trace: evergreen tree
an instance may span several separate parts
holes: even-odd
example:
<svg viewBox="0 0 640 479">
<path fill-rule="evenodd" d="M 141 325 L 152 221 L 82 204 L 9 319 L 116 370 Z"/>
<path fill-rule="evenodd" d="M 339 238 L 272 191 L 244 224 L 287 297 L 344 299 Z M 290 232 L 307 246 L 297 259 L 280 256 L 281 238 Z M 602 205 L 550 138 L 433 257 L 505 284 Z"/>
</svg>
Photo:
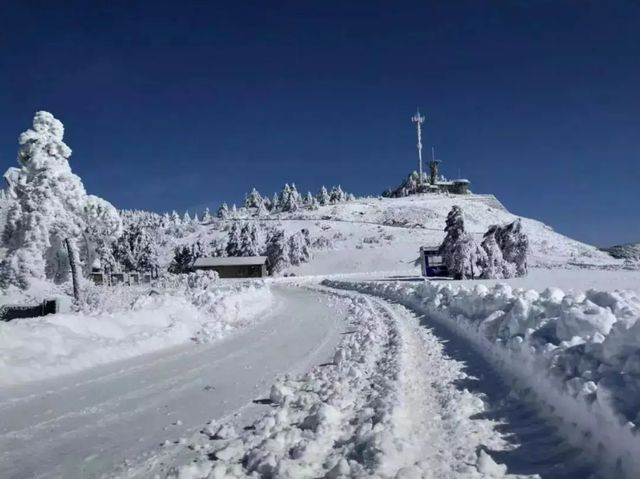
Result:
<svg viewBox="0 0 640 479">
<path fill-rule="evenodd" d="M 509 277 L 515 276 L 520 277 L 526 276 L 528 272 L 527 260 L 529 249 L 529 241 L 527 236 L 522 229 L 521 221 L 519 219 L 505 226 L 497 228 L 496 235 L 497 242 L 502 252 L 505 261 L 511 266 L 507 266 Z"/>
<path fill-rule="evenodd" d="M 298 199 L 298 194 L 296 189 L 295 191 L 295 184 L 293 189 L 287 184 L 285 184 L 282 191 L 280 198 L 280 210 L 284 212 L 290 212 L 297 211 L 299 206 Z"/>
<path fill-rule="evenodd" d="M 317 210 L 319 206 L 317 199 L 310 193 L 312 192 L 308 192 L 304 202 L 305 209 L 306 208 L 310 210 Z"/>
<path fill-rule="evenodd" d="M 305 237 L 302 232 L 298 232 L 289 237 L 288 244 L 289 242 L 289 261 L 292 265 L 297 266 L 304 262 L 308 262 L 311 258 L 311 254 Z"/>
<path fill-rule="evenodd" d="M 192 222 L 189 214 L 188 211 L 186 211 L 183 217 L 183 223 L 187 224 Z"/>
<path fill-rule="evenodd" d="M 484 236 L 481 246 L 485 253 L 484 261 L 481 262 L 482 270 L 481 279 L 501 279 L 505 277 L 505 262 L 500 248 L 496 239 L 496 233 L 498 230 L 498 226 L 491 226 Z"/>
<path fill-rule="evenodd" d="M 223 203 L 219 208 L 217 213 L 218 217 L 219 218 L 224 220 L 229 218 L 229 211 L 228 207 L 226 203 Z"/>
<path fill-rule="evenodd" d="M 266 205 L 265 203 L 267 202 L 261 202 L 258 207 L 256 211 L 256 215 L 259 216 L 265 216 L 268 214 L 268 210 Z"/>
<path fill-rule="evenodd" d="M 282 230 L 278 230 L 270 237 L 268 243 L 267 242 L 266 254 L 269 260 L 270 267 L 272 274 L 281 272 L 287 268 L 290 264 L 289 243 L 284 231 Z"/>
<path fill-rule="evenodd" d="M 67 255 L 72 268 L 81 268 L 80 259 L 73 256 L 78 252 L 77 241 L 87 232 L 87 221 L 102 221 L 101 216 L 87 218 L 87 202 L 90 202 L 80 178 L 72 172 L 68 161 L 72 150 L 63 142 L 64 130 L 62 123 L 47 112 L 40 111 L 35 114 L 32 128 L 23 133 L 18 140 L 20 145 L 18 160 L 21 167 L 17 174 L 20 179 L 9 188 L 13 199 L 7 217 L 7 229 L 3 236 L 8 251 L 0 266 L 0 283 L 5 287 L 11 284 L 24 288 L 28 287 L 31 279 L 54 280 L 61 277 L 59 273 L 60 258 Z M 73 277 L 79 279 L 79 270 L 74 270 Z M 108 214 L 119 217 L 114 210 Z M 110 205 L 101 199 L 103 205 Z"/>
<path fill-rule="evenodd" d="M 330 197 L 325 186 L 322 186 L 317 196 L 317 200 L 320 206 L 326 206 L 330 201 Z"/>
<path fill-rule="evenodd" d="M 273 206 L 272 203 L 272 202 L 268 197 L 264 197 L 263 200 L 263 206 L 267 211 L 271 211 Z"/>
<path fill-rule="evenodd" d="M 202 221 L 203 224 L 207 224 L 211 222 L 212 220 L 212 216 L 211 216 L 209 208 L 207 207 L 204 212 L 203 214 Z"/>
<path fill-rule="evenodd" d="M 171 217 L 171 221 L 174 226 L 176 226 L 180 224 L 181 222 L 180 218 L 176 211 L 174 210 L 172 213 Z"/>
<path fill-rule="evenodd" d="M 230 217 L 234 219 L 237 219 L 238 217 L 238 210 L 235 203 L 234 205 L 233 203 L 230 213 Z"/>
<path fill-rule="evenodd" d="M 193 223 L 197 223 L 196 224 L 200 223 L 200 221 L 197 213 L 196 212 L 193 219 Z"/>
<path fill-rule="evenodd" d="M 475 276 L 474 266 L 476 262 L 478 248 L 470 234 L 465 231 L 464 220 L 461 208 L 455 204 L 447 217 L 445 230 L 446 234 L 445 238 L 439 249 L 439 253 L 452 276 L 456 279 L 464 279 Z"/>
<path fill-rule="evenodd" d="M 334 204 L 336 203 L 340 203 L 345 201 L 345 195 L 339 184 L 337 187 L 334 186 L 331 191 L 330 196 L 330 203 Z"/>
<path fill-rule="evenodd" d="M 231 257 L 235 257 L 242 256 L 241 241 L 241 230 L 240 225 L 238 221 L 234 221 L 231 226 L 229 231 L 227 244 L 226 249 L 227 256 Z"/>
<path fill-rule="evenodd" d="M 278 211 L 280 207 L 280 199 L 277 193 L 274 193 L 273 198 L 271 204 L 271 211 L 274 212 Z"/>
<path fill-rule="evenodd" d="M 248 222 L 243 227 L 240 233 L 240 246 L 241 256 L 249 257 L 260 256 L 260 247 L 257 229 L 254 222 Z"/>
<path fill-rule="evenodd" d="M 176 274 L 188 273 L 194 260 L 192 253 L 192 249 L 187 246 L 183 246 L 181 247 L 177 247 L 174 251 L 174 258 L 169 268 L 169 272 Z"/>
<path fill-rule="evenodd" d="M 253 188 L 250 194 L 246 196 L 245 203 L 245 208 L 259 208 L 263 204 L 263 200 L 261 196 L 257 190 Z"/>
</svg>

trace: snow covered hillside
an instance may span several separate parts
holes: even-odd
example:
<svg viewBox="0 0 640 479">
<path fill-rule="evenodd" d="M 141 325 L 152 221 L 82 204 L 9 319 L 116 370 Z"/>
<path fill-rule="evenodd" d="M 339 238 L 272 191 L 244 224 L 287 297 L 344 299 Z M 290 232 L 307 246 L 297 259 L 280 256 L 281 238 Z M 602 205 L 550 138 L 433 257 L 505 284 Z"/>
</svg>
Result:
<svg viewBox="0 0 640 479">
<path fill-rule="evenodd" d="M 226 241 L 230 224 L 237 220 L 258 222 L 263 230 L 281 228 L 291 234 L 304 229 L 309 230 L 314 258 L 310 262 L 288 269 L 297 275 L 338 274 L 383 271 L 416 271 L 415 262 L 420 246 L 438 246 L 444 238 L 445 218 L 453 205 L 461 205 L 468 229 L 480 239 L 491 225 L 510 222 L 518 217 L 508 212 L 493 196 L 471 195 L 463 196 L 418 195 L 402 198 L 366 198 L 320 207 L 315 210 L 299 210 L 295 212 L 267 214 L 251 217 L 246 210 L 239 210 L 235 219 L 212 219 L 205 225 L 192 225 L 192 232 L 185 237 L 167 242 L 162 249 L 161 257 L 165 264 L 171 261 L 174 246 L 181 244 L 191 244 L 199 240 L 203 243 L 216 242 L 220 244 Z M 539 221 L 523 218 L 522 224 L 531 244 L 530 266 L 557 267 L 571 267 L 583 265 L 617 265 L 622 263 L 596 248 L 565 237 Z"/>
<path fill-rule="evenodd" d="M 640 243 L 628 243 L 630 244 L 618 245 L 606 248 L 601 248 L 602 251 L 606 252 L 615 258 L 634 261 L 640 261 Z"/>
</svg>

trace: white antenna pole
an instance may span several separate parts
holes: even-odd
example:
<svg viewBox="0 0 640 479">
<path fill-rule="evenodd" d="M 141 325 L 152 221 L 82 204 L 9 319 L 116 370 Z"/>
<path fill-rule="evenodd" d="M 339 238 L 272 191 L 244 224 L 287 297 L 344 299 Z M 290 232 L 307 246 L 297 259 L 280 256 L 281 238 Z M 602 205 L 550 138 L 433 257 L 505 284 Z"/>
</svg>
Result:
<svg viewBox="0 0 640 479">
<path fill-rule="evenodd" d="M 418 108 L 415 116 L 412 117 L 412 122 L 416 123 L 417 129 L 417 144 L 419 163 L 419 184 L 422 185 L 423 183 L 422 154 L 421 131 L 421 125 L 425 118 L 422 116 L 420 116 L 419 108 Z"/>
</svg>

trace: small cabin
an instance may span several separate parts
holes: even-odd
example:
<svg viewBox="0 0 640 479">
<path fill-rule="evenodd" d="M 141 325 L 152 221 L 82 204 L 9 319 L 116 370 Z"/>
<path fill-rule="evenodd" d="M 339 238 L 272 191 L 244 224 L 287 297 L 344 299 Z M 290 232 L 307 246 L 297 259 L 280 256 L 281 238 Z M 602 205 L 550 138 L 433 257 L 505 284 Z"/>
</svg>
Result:
<svg viewBox="0 0 640 479">
<path fill-rule="evenodd" d="M 202 258 L 196 259 L 192 266 L 192 270 L 197 271 L 216 271 L 220 278 L 260 278 L 268 276 L 268 258 L 263 256 L 255 257 L 224 257 Z"/>
<path fill-rule="evenodd" d="M 439 247 L 420 247 L 420 261 L 422 273 L 422 276 L 427 277 L 445 277 L 449 276 L 448 269 L 444 264 L 442 258 L 439 254 Z"/>
</svg>

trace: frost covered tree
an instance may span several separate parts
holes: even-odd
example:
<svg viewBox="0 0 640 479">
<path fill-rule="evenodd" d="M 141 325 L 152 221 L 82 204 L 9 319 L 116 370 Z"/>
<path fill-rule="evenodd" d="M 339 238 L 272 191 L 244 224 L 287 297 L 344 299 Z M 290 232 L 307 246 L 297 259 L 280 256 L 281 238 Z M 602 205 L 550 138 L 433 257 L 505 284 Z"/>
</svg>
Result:
<svg viewBox="0 0 640 479">
<path fill-rule="evenodd" d="M 472 237 L 465 229 L 463 214 L 460 206 L 454 205 L 449 213 L 447 217 L 445 230 L 446 234 L 445 238 L 439 249 L 439 253 L 452 276 L 456 279 L 465 279 L 469 277 L 473 278 L 475 271 L 474 267 L 476 263 L 478 247 Z"/>
<path fill-rule="evenodd" d="M 7 215 L 6 227 L 10 233 L 2 235 L 8 250 L 0 265 L 0 284 L 5 287 L 11 285 L 27 289 L 33 280 L 51 280 L 62 283 L 68 277 L 62 269 L 66 262 L 71 269 L 74 280 L 74 293 L 78 292 L 77 285 L 80 275 L 80 263 L 78 251 L 78 241 L 87 231 L 87 217 L 85 209 L 88 199 L 80 178 L 72 172 L 68 161 L 72 150 L 63 142 L 64 130 L 62 123 L 47 112 L 41 111 L 34 114 L 33 127 L 20 135 L 19 142 L 18 162 L 20 166 L 17 183 L 11 187 L 13 199 Z M 68 262 L 63 261 L 66 255 Z"/>
<path fill-rule="evenodd" d="M 169 268 L 169 273 L 179 274 L 186 273 L 189 271 L 194 260 L 193 257 L 192 249 L 185 245 L 185 246 L 175 248 L 174 253 L 174 257 L 172 262 Z"/>
<path fill-rule="evenodd" d="M 251 192 L 247 196 L 245 200 L 245 208 L 259 208 L 263 204 L 263 200 L 261 196 L 257 190 L 254 187 Z"/>
<path fill-rule="evenodd" d="M 522 277 L 527 275 L 528 271 L 528 267 L 527 263 L 529 250 L 529 239 L 522 229 L 521 221 L 518 219 L 511 223 L 504 226 L 498 227 L 495 234 L 497 242 L 500 247 L 505 261 L 511 265 L 511 276 Z"/>
<path fill-rule="evenodd" d="M 185 223 L 186 224 L 191 223 L 191 218 L 188 211 L 186 211 L 183 217 L 183 223 Z"/>
<path fill-rule="evenodd" d="M 485 255 L 481 263 L 482 270 L 481 277 L 483 279 L 501 279 L 510 276 L 504 276 L 509 274 L 506 267 L 502 252 L 496 240 L 496 233 L 498 230 L 498 226 L 491 226 L 484 236 L 481 246 L 484 251 Z"/>
<path fill-rule="evenodd" d="M 330 203 L 340 203 L 345 201 L 345 194 L 342 189 L 340 185 L 333 187 L 330 194 Z"/>
<path fill-rule="evenodd" d="M 133 224 L 128 226 L 113 247 L 113 255 L 116 261 L 126 273 L 136 271 L 141 272 L 150 271 L 158 267 L 159 263 L 157 247 L 154 240 L 148 230 L 144 227 L 138 224 Z"/>
<path fill-rule="evenodd" d="M 204 212 L 202 218 L 202 222 L 203 224 L 207 224 L 211 222 L 212 220 L 212 216 L 211 216 L 209 208 L 207 207 Z"/>
<path fill-rule="evenodd" d="M 264 216 L 268 215 L 268 209 L 265 202 L 261 202 L 257 208 L 256 211 L 256 215 L 259 216 Z"/>
<path fill-rule="evenodd" d="M 280 198 L 280 210 L 284 212 L 293 212 L 299 210 L 299 196 L 297 191 L 295 188 L 295 184 L 292 189 L 288 184 L 285 184 L 282 191 Z"/>
<path fill-rule="evenodd" d="M 195 213 L 192 221 L 196 224 L 200 223 L 200 221 L 197 213 Z"/>
<path fill-rule="evenodd" d="M 324 206 L 330 203 L 330 197 L 327 190 L 324 185 L 322 186 L 317 196 L 317 200 L 320 206 Z"/>
<path fill-rule="evenodd" d="M 317 210 L 319 206 L 317 199 L 310 193 L 312 192 L 308 192 L 304 202 L 305 209 L 306 208 L 310 210 Z"/>
<path fill-rule="evenodd" d="M 274 212 L 279 210 L 280 206 L 280 199 L 277 193 L 274 193 L 273 198 L 271 202 L 271 211 L 273 211 Z"/>
<path fill-rule="evenodd" d="M 237 219 L 238 217 L 238 210 L 236 204 L 233 204 L 229 214 L 230 218 Z"/>
<path fill-rule="evenodd" d="M 267 211 L 271 211 L 273 206 L 272 203 L 272 202 L 268 197 L 264 197 L 263 200 L 263 206 Z"/>
<path fill-rule="evenodd" d="M 240 225 L 238 221 L 234 221 L 232 224 L 228 234 L 228 238 L 227 242 L 226 249 L 227 256 L 231 257 L 235 257 L 242 256 L 242 252 L 241 245 L 242 242 L 241 237 L 241 229 Z"/>
<path fill-rule="evenodd" d="M 219 218 L 224 220 L 229 218 L 229 209 L 226 203 L 223 203 L 219 208 L 217 212 L 218 219 Z"/>
<path fill-rule="evenodd" d="M 175 210 L 172 212 L 171 219 L 171 223 L 174 225 L 172 226 L 177 226 L 181 224 L 181 221 L 179 216 L 177 212 Z"/>
<path fill-rule="evenodd" d="M 247 257 L 260 256 L 260 241 L 257 228 L 254 222 L 247 222 L 242 228 L 240 235 L 240 246 L 241 256 Z"/>
<path fill-rule="evenodd" d="M 97 259 L 109 266 L 111 259 L 108 255 L 104 258 L 100 257 L 106 254 L 106 249 L 110 249 L 113 244 L 123 233 L 123 222 L 121 217 L 117 210 L 108 202 L 94 195 L 90 195 L 85 198 L 83 214 L 86 220 L 86 227 L 83 233 L 80 241 L 82 256 L 84 263 L 86 275 L 90 272 L 93 265 Z"/>
<path fill-rule="evenodd" d="M 289 261 L 292 265 L 296 266 L 302 263 L 307 262 L 311 259 L 311 255 L 307 241 L 302 231 L 300 231 L 290 236 L 288 241 L 289 245 Z"/>
<path fill-rule="evenodd" d="M 281 272 L 287 268 L 290 264 L 289 242 L 284 231 L 282 230 L 276 230 L 270 237 L 267 243 L 266 254 L 269 260 L 270 268 L 272 274 Z"/>
</svg>

